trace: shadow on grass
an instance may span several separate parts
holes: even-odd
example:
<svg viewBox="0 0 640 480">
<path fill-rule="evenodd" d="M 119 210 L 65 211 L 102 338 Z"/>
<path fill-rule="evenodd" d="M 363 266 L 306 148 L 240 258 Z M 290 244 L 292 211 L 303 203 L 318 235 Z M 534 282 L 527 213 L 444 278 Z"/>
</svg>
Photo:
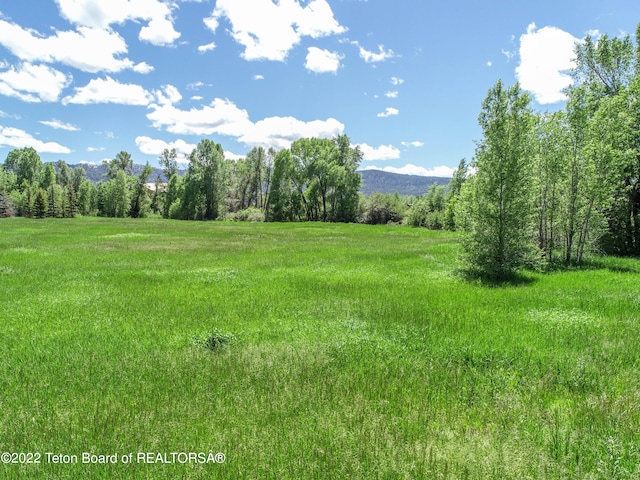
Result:
<svg viewBox="0 0 640 480">
<path fill-rule="evenodd" d="M 542 271 L 546 273 L 557 272 L 591 271 L 600 270 L 607 270 L 614 273 L 640 273 L 640 258 L 636 257 L 596 256 L 598 257 L 590 257 L 584 260 L 580 263 L 568 263 L 561 261 L 555 261 L 546 265 Z"/>
<path fill-rule="evenodd" d="M 453 273 L 457 276 L 470 283 L 475 283 L 482 286 L 494 288 L 516 286 L 525 286 L 533 284 L 537 279 L 526 275 L 518 271 L 510 271 L 497 273 L 495 272 L 484 272 L 479 270 L 469 269 L 459 269 Z"/>
</svg>

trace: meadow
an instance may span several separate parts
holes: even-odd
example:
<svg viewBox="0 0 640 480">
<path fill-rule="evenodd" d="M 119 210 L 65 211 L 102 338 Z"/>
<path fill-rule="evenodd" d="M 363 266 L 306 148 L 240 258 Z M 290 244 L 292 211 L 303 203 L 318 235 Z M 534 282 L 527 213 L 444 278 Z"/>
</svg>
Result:
<svg viewBox="0 0 640 480">
<path fill-rule="evenodd" d="M 34 220 L 18 218 L 0 220 L 0 479 L 130 478 L 373 479 L 447 478 L 490 479 L 640 479 L 640 260 L 593 257 L 584 268 L 524 273 L 518 282 L 495 285 L 465 279 L 459 272 L 459 239 L 454 233 L 395 226 L 316 224 L 256 224 L 91 218 Z"/>
</svg>

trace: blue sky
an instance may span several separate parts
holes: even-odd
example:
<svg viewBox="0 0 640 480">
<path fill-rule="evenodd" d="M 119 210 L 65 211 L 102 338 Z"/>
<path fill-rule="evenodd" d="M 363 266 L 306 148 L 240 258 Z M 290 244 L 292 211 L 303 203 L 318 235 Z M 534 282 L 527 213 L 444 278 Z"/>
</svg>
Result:
<svg viewBox="0 0 640 480">
<path fill-rule="evenodd" d="M 565 72 L 571 67 L 573 44 L 586 36 L 633 34 L 640 17 L 638 0 L 576 1 L 457 0 L 437 2 L 417 0 L 0 0 L 0 162 L 14 148 L 34 146 L 44 161 L 99 163 L 126 149 L 137 163 L 156 163 L 163 148 L 177 148 L 181 159 L 204 137 L 222 144 L 229 159 L 242 157 L 254 146 L 285 148 L 300 137 L 330 137 L 345 133 L 365 154 L 361 168 L 376 168 L 402 173 L 447 176 L 463 157 L 471 158 L 480 133 L 476 120 L 484 96 L 499 77 L 507 84 L 518 82 L 533 95 L 536 110 L 554 110 L 564 106 L 562 90 L 570 81 Z"/>
</svg>

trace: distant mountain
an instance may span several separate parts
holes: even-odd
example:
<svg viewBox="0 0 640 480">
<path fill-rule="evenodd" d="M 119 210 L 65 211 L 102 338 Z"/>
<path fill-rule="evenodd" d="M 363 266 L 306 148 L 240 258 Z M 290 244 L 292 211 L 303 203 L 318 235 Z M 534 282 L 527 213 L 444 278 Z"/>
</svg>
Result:
<svg viewBox="0 0 640 480">
<path fill-rule="evenodd" d="M 69 165 L 70 168 L 82 167 L 86 173 L 86 178 L 92 182 L 96 183 L 102 181 L 106 181 L 105 175 L 107 172 L 107 167 L 100 165 L 85 163 L 80 163 L 82 164 Z M 153 172 L 148 179 L 149 182 L 155 182 L 158 177 L 160 177 L 160 182 L 166 182 L 162 170 L 155 167 Z M 145 165 L 134 164 L 133 169 L 133 175 L 139 175 Z M 179 174 L 181 175 L 185 172 L 180 169 Z"/>
<path fill-rule="evenodd" d="M 404 196 L 413 195 L 421 195 L 426 193 L 433 183 L 445 186 L 450 182 L 451 178 L 409 175 L 392 173 L 379 170 L 362 170 L 357 172 L 362 175 L 362 186 L 360 191 L 367 196 L 375 192 L 392 194 L 397 193 Z"/>
</svg>

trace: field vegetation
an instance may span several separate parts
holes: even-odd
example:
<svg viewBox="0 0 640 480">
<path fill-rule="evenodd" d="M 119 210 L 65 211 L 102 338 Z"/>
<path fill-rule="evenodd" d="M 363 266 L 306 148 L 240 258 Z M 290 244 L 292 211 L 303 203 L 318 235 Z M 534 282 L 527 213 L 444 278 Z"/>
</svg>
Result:
<svg viewBox="0 0 640 480">
<path fill-rule="evenodd" d="M 41 452 L 40 465 L 0 464 L 0 478 L 144 478 L 317 478 L 628 479 L 640 477 L 640 294 L 638 287 L 640 264 L 636 259 L 589 257 L 581 268 L 564 267 L 545 273 L 524 270 L 513 283 L 470 281 L 461 274 L 459 233 L 395 226 L 313 223 L 182 222 L 158 219 L 111 219 L 89 217 L 70 219 L 3 219 L 0 223 L 0 364 L 0 452 Z M 136 461 L 138 452 L 209 452 L 226 454 L 225 463 L 145 463 Z M 130 464 L 81 464 L 81 454 L 135 456 Z M 45 452 L 79 456 L 78 464 L 46 463 Z"/>
</svg>

